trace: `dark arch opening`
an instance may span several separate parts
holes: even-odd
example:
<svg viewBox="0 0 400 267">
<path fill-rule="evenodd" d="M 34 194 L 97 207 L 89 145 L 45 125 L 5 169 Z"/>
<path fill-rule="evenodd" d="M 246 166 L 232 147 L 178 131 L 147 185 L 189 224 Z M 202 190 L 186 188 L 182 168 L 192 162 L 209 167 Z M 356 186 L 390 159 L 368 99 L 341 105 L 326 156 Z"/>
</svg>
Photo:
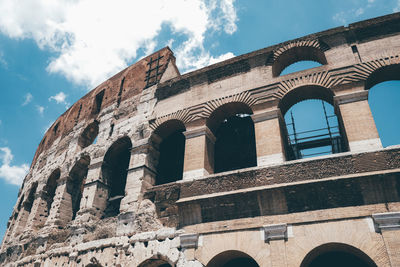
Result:
<svg viewBox="0 0 400 267">
<path fill-rule="evenodd" d="M 257 267 L 259 266 L 255 260 L 247 254 L 240 251 L 232 250 L 228 251 L 226 251 L 221 253 L 217 255 L 213 258 L 210 261 L 206 266 L 209 267 Z"/>
<path fill-rule="evenodd" d="M 85 128 L 78 140 L 78 145 L 82 148 L 84 148 L 92 144 L 95 140 L 98 134 L 99 130 L 99 123 L 96 121 L 94 121 Z"/>
<path fill-rule="evenodd" d="M 46 202 L 46 208 L 47 206 L 46 215 L 48 216 L 50 213 L 51 206 L 53 202 L 57 185 L 57 181 L 60 177 L 60 171 L 59 169 L 55 169 L 51 174 L 44 188 L 43 195 Z"/>
<path fill-rule="evenodd" d="M 309 86 L 294 89 L 285 95 L 278 105 L 284 115 L 285 125 L 282 130 L 283 138 L 285 141 L 285 152 L 287 160 L 292 160 L 322 155 L 326 155 L 343 152 L 348 150 L 342 121 L 337 109 L 333 105 L 333 93 L 328 89 L 317 86 Z"/>
<path fill-rule="evenodd" d="M 170 264 L 165 260 L 154 258 L 156 259 L 149 259 L 141 263 L 138 267 L 172 267 L 172 265 Z"/>
<path fill-rule="evenodd" d="M 329 243 L 318 247 L 309 252 L 299 267 L 317 267 L 321 266 L 328 267 L 338 267 L 336 266 L 345 267 L 375 267 L 377 266 L 365 253 L 358 249 L 352 246 L 344 244 L 338 243 Z"/>
<path fill-rule="evenodd" d="M 104 181 L 108 185 L 109 189 L 107 205 L 105 212 L 105 217 L 115 216 L 119 214 L 120 210 L 120 203 L 122 199 L 125 195 L 125 190 L 127 175 L 128 171 L 132 145 L 131 141 L 129 137 L 123 137 L 114 142 L 108 150 L 105 155 L 102 167 L 102 173 Z"/>
<path fill-rule="evenodd" d="M 257 162 L 254 125 L 253 121 L 251 117 L 252 111 L 246 104 L 236 102 L 225 104 L 217 109 L 212 113 L 207 121 L 207 125 L 216 137 L 214 148 L 214 173 L 216 173 L 244 168 L 256 166 Z"/>
<path fill-rule="evenodd" d="M 79 210 L 80 206 L 80 202 L 81 200 L 84 187 L 84 183 L 87 176 L 88 168 L 90 162 L 90 157 L 85 155 L 80 158 L 75 164 L 71 170 L 69 174 L 69 178 L 68 178 L 66 187 L 67 193 L 69 193 L 71 197 L 72 219 L 73 220 L 75 219 L 76 215 Z"/>
<path fill-rule="evenodd" d="M 365 87 L 369 91 L 368 100 L 373 117 L 382 143 L 383 147 L 400 144 L 400 137 L 398 133 L 400 130 L 400 108 L 397 101 L 400 99 L 400 64 L 386 66 L 377 70 L 370 75 L 366 82 Z"/>
<path fill-rule="evenodd" d="M 26 212 L 27 211 L 29 214 L 32 208 L 33 204 L 33 203 L 35 199 L 35 195 L 38 184 L 37 182 L 34 182 L 32 185 L 27 198 L 23 206 Z"/>
<path fill-rule="evenodd" d="M 273 77 L 279 76 L 285 68 L 297 62 L 304 61 L 312 61 L 320 63 L 322 65 L 326 65 L 327 61 L 324 52 L 320 49 L 314 47 L 306 46 L 302 46 L 300 47 L 294 47 L 284 52 L 277 58 L 275 60 L 272 66 L 272 71 Z"/>
<path fill-rule="evenodd" d="M 185 144 L 185 137 L 183 133 L 185 130 L 185 126 L 181 121 L 177 120 L 170 120 L 162 124 L 153 132 L 161 138 L 161 142 L 159 146 L 159 158 L 157 166 L 156 185 L 158 185 L 176 181 L 182 179 L 183 173 L 184 158 Z"/>
</svg>

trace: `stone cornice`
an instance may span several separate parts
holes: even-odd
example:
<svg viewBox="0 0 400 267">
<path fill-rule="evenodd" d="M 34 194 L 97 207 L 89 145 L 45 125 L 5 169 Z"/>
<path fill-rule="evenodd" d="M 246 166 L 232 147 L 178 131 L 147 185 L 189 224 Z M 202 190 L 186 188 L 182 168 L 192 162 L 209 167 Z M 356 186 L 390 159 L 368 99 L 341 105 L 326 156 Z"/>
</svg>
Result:
<svg viewBox="0 0 400 267">
<path fill-rule="evenodd" d="M 373 219 L 378 232 L 381 232 L 385 230 L 400 230 L 400 212 L 386 212 L 388 213 L 383 213 L 373 214 L 372 217 Z"/>
<path fill-rule="evenodd" d="M 262 228 L 264 232 L 264 238 L 265 242 L 268 242 L 272 240 L 283 240 L 287 239 L 287 224 L 275 224 L 273 225 L 267 225 Z"/>
<path fill-rule="evenodd" d="M 214 143 L 215 143 L 216 139 L 216 138 L 209 128 L 206 126 L 205 126 L 191 130 L 183 132 L 184 136 L 185 134 L 186 139 L 194 138 L 196 137 L 205 135 L 208 139 Z"/>
<path fill-rule="evenodd" d="M 369 91 L 368 91 L 364 90 L 366 91 L 361 91 L 353 93 L 343 95 L 335 96 L 334 99 L 337 104 L 342 105 L 340 104 L 345 104 L 355 102 L 366 100 L 368 99 L 368 95 Z"/>
</svg>

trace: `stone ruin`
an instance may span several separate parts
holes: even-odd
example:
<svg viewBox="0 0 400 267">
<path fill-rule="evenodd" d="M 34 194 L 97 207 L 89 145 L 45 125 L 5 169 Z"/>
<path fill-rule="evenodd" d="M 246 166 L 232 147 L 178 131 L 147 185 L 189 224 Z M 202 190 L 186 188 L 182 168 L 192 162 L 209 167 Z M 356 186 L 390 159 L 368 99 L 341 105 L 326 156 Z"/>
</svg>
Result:
<svg viewBox="0 0 400 267">
<path fill-rule="evenodd" d="M 0 262 L 1 266 L 104 266 L 176 267 L 261 266 L 326 266 L 330 262 L 348 266 L 400 266 L 400 146 L 383 148 L 368 103 L 368 89 L 381 82 L 400 79 L 400 14 L 397 13 L 313 34 L 242 55 L 183 75 L 179 73 L 172 51 L 167 47 L 144 58 L 102 83 L 74 104 L 54 122 L 41 141 L 20 191 L 1 246 Z M 336 132 L 295 141 L 283 117 L 293 105 L 307 99 L 319 99 L 332 106 L 337 123 Z M 303 59 L 319 62 L 321 66 L 285 75 L 280 74 L 288 66 Z M 302 151 L 323 146 L 331 148 L 328 155 L 305 157 Z"/>
</svg>

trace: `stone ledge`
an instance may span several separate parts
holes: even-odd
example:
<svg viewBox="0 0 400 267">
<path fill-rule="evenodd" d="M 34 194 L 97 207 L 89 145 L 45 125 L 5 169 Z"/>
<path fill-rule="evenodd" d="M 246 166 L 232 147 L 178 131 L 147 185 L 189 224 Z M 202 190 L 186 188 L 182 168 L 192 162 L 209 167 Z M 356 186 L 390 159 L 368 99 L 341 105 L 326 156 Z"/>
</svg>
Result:
<svg viewBox="0 0 400 267">
<path fill-rule="evenodd" d="M 272 240 L 283 240 L 287 239 L 287 224 L 285 223 L 283 224 L 279 224 L 269 225 L 263 226 L 264 236 L 265 243 L 266 242 L 268 242 Z"/>
<path fill-rule="evenodd" d="M 389 212 L 385 213 L 382 213 L 372 214 L 372 217 L 374 221 L 377 232 L 381 232 L 385 230 L 400 230 L 400 212 Z"/>
<path fill-rule="evenodd" d="M 184 234 L 180 235 L 180 245 L 181 247 L 186 249 L 189 248 L 197 248 L 198 244 L 199 235 L 196 233 L 192 233 L 194 234 Z"/>
</svg>

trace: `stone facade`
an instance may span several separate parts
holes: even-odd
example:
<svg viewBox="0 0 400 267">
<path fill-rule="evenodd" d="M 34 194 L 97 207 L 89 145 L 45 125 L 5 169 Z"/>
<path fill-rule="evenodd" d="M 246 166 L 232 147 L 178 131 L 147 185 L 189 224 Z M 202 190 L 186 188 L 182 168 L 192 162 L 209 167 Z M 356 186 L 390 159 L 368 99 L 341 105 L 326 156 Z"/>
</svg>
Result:
<svg viewBox="0 0 400 267">
<path fill-rule="evenodd" d="M 400 266 L 400 145 L 383 149 L 368 103 L 368 90 L 379 82 L 400 79 L 400 12 L 310 35 L 256 51 L 182 75 L 178 72 L 172 50 L 165 48 L 143 59 L 104 82 L 78 101 L 55 121 L 41 141 L 20 192 L 1 246 L 0 262 L 2 266 L 180 266 L 247 266 L 311 266 L 324 255 L 345 255 L 368 266 Z M 342 152 L 329 155 L 291 161 L 283 116 L 291 106 L 303 99 L 322 99 L 334 106 L 342 138 Z M 251 126 L 254 143 L 254 160 L 234 169 L 224 170 L 216 159 L 220 157 L 221 136 L 218 129 L 231 116 L 238 116 Z M 316 60 L 322 66 L 281 76 L 282 69 L 300 60 Z"/>
</svg>

